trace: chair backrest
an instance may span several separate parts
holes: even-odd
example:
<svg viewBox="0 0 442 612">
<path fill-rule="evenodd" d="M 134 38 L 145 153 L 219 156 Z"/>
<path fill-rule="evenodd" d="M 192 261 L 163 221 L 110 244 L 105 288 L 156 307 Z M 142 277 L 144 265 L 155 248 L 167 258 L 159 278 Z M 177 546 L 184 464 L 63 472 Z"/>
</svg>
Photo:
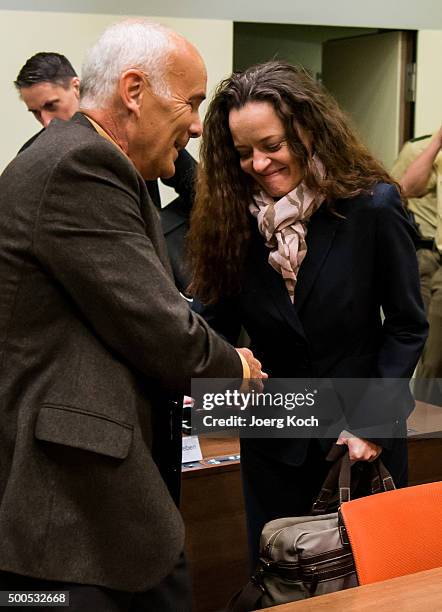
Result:
<svg viewBox="0 0 442 612">
<path fill-rule="evenodd" d="M 341 512 L 353 553 L 358 577 L 359 585 L 367 584 L 442 566 L 442 482 L 435 482 L 381 493 L 343 503 L 341 507 Z"/>
</svg>

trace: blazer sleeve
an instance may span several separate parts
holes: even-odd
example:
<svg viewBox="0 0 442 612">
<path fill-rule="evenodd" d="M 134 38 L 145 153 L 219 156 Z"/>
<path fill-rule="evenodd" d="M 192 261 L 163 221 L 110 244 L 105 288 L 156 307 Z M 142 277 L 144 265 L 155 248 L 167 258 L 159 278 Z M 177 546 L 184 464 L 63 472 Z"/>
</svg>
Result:
<svg viewBox="0 0 442 612">
<path fill-rule="evenodd" d="M 383 184 L 377 186 L 374 192 L 374 202 L 376 218 L 376 258 L 377 290 L 384 317 L 382 339 L 379 347 L 373 379 L 361 401 L 353 413 L 349 424 L 351 431 L 362 437 L 375 441 L 386 447 L 391 446 L 390 437 L 394 437 L 397 428 L 414 408 L 414 402 L 409 389 L 409 382 L 426 340 L 428 327 L 421 296 L 417 261 L 412 238 L 413 231 L 407 219 L 396 186 Z"/>
<path fill-rule="evenodd" d="M 421 296 L 418 266 L 413 240 L 413 229 L 408 221 L 397 190 L 395 186 L 382 184 L 375 191 L 374 200 L 377 216 L 376 225 L 377 247 L 377 267 L 381 304 L 385 318 L 383 325 L 383 342 L 379 349 L 376 375 L 383 378 L 410 378 L 422 351 L 428 332 L 428 325 Z"/>
<path fill-rule="evenodd" d="M 190 310 L 186 301 L 181 297 L 170 276 L 158 257 L 154 242 L 160 230 L 146 227 L 140 207 L 142 183 L 132 164 L 112 145 L 104 140 L 99 142 L 76 147 L 61 159 L 50 177 L 40 204 L 33 239 L 34 254 L 66 295 L 66 299 L 73 301 L 96 335 L 118 356 L 170 393 L 190 393 L 191 377 L 209 377 L 242 378 L 242 364 L 236 351 L 212 331 L 204 320 Z"/>
<path fill-rule="evenodd" d="M 227 298 L 221 299 L 217 304 L 205 305 L 195 298 L 192 304 L 192 309 L 203 317 L 213 330 L 230 343 L 237 346 L 241 330 L 241 321 L 238 312 L 238 306 L 235 302 L 234 298 Z"/>
</svg>

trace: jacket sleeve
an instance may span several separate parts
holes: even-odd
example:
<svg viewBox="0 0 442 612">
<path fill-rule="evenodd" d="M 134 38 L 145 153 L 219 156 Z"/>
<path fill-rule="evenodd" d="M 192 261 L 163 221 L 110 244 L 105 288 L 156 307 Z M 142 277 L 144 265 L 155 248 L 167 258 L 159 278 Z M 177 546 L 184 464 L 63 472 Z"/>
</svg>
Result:
<svg viewBox="0 0 442 612">
<path fill-rule="evenodd" d="M 378 273 L 381 304 L 384 316 L 383 331 L 383 341 L 378 354 L 378 376 L 385 378 L 411 378 L 427 337 L 428 325 L 421 296 L 418 266 L 413 240 L 413 230 L 408 221 L 397 190 L 394 186 L 384 184 L 377 187 L 374 198 L 377 215 L 376 233 L 377 237 L 377 258 L 376 267 Z"/>
<path fill-rule="evenodd" d="M 384 446 L 390 446 L 389 441 L 382 438 L 394 437 L 396 429 L 408 416 L 414 407 L 414 401 L 409 390 L 409 382 L 426 340 L 428 327 L 421 296 L 417 261 L 412 238 L 413 232 L 407 219 L 396 186 L 383 184 L 376 187 L 374 193 L 374 202 L 376 218 L 376 258 L 377 290 L 384 317 L 381 339 L 373 379 L 361 401 L 353 413 L 349 427 L 356 434 L 380 443 Z"/>
<path fill-rule="evenodd" d="M 232 344 L 237 346 L 241 330 L 241 322 L 238 313 L 238 309 L 233 298 L 227 299 L 228 298 L 221 299 L 218 303 L 211 305 L 205 305 L 195 298 L 192 304 L 192 308 L 195 312 L 199 313 L 210 326 L 214 330 L 222 337 Z"/>
<path fill-rule="evenodd" d="M 104 140 L 96 144 L 79 146 L 60 160 L 49 179 L 40 203 L 33 239 L 34 253 L 46 271 L 60 287 L 60 292 L 70 298 L 93 331 L 114 353 L 170 393 L 190 393 L 190 378 L 195 377 L 213 377 L 242 378 L 242 364 L 236 351 L 213 332 L 201 317 L 192 312 L 173 284 L 169 274 L 158 257 L 155 242 L 161 230 L 146 226 L 140 207 L 142 183 L 131 163 L 112 145 Z M 157 222 L 154 215 L 145 215 L 153 224 Z"/>
</svg>

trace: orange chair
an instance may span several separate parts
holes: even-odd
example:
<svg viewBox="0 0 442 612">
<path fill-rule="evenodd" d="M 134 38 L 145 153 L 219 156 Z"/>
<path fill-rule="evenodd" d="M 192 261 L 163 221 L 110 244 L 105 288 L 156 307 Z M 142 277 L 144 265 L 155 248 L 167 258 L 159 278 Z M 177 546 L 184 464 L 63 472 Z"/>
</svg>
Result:
<svg viewBox="0 0 442 612">
<path fill-rule="evenodd" d="M 342 503 L 341 514 L 353 552 L 359 583 L 363 585 L 442 566 L 442 481 L 382 493 Z"/>
</svg>

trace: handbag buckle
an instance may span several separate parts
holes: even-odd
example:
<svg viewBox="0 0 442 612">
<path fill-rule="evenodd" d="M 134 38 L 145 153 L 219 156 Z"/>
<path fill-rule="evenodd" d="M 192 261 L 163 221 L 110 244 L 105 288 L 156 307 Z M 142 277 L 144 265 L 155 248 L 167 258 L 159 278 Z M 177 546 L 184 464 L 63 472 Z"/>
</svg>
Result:
<svg viewBox="0 0 442 612">
<path fill-rule="evenodd" d="M 347 530 L 344 523 L 340 509 L 338 511 L 338 523 L 339 533 L 342 545 L 344 546 L 348 546 L 351 544 L 350 543 Z"/>
</svg>

